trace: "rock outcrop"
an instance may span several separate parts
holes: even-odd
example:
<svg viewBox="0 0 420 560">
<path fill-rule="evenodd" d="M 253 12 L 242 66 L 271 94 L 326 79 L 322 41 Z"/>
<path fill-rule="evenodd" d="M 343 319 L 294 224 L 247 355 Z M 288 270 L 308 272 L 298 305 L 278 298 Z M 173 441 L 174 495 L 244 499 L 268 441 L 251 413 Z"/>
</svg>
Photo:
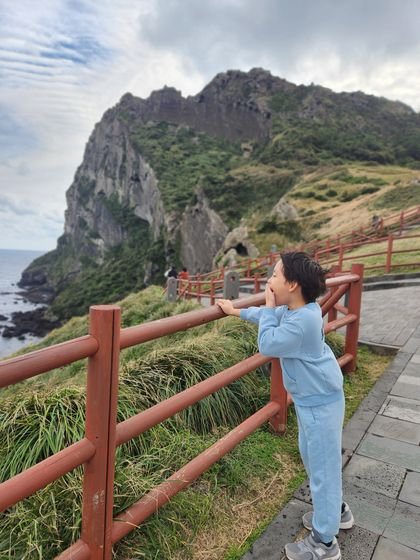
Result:
<svg viewBox="0 0 420 560">
<path fill-rule="evenodd" d="M 276 218 L 280 221 L 290 221 L 298 219 L 298 213 L 295 207 L 291 204 L 283 197 L 282 197 L 274 207 L 270 214 L 272 216 Z"/>
<path fill-rule="evenodd" d="M 237 265 L 240 257 L 255 258 L 259 256 L 259 251 L 252 242 L 248 239 L 248 229 L 245 225 L 241 225 L 229 232 L 224 240 L 221 248 L 214 258 L 213 265 L 214 267 L 221 266 L 226 266 L 228 267 Z"/>
<path fill-rule="evenodd" d="M 188 269 L 193 274 L 211 270 L 213 258 L 219 249 L 228 231 L 227 227 L 216 212 L 211 209 L 210 205 L 203 192 L 199 189 L 196 195 L 196 199 L 193 204 L 187 206 L 182 217 L 180 228 L 181 252 L 180 251 L 181 261 Z"/>
</svg>

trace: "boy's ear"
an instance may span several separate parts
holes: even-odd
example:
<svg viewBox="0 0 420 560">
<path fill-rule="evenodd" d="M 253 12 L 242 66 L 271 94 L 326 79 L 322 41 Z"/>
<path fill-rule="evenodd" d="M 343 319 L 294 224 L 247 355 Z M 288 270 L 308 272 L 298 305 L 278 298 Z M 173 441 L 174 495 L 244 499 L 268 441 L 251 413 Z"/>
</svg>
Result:
<svg viewBox="0 0 420 560">
<path fill-rule="evenodd" d="M 289 283 L 289 292 L 294 292 L 298 289 L 299 285 L 296 281 L 293 281 Z"/>
</svg>

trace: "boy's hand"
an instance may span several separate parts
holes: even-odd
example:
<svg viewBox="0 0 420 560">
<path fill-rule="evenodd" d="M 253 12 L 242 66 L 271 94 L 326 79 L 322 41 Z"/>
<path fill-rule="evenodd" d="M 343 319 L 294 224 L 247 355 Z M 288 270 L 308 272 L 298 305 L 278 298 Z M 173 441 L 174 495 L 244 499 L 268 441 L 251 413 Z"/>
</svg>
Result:
<svg viewBox="0 0 420 560">
<path fill-rule="evenodd" d="M 239 317 L 240 315 L 240 310 L 234 308 L 232 303 L 230 300 L 222 299 L 217 299 L 216 303 L 222 310 L 226 315 L 231 315 Z"/>
<path fill-rule="evenodd" d="M 274 308 L 276 305 L 274 293 L 271 290 L 268 284 L 266 284 L 265 292 L 266 306 L 267 307 L 269 307 Z"/>
</svg>

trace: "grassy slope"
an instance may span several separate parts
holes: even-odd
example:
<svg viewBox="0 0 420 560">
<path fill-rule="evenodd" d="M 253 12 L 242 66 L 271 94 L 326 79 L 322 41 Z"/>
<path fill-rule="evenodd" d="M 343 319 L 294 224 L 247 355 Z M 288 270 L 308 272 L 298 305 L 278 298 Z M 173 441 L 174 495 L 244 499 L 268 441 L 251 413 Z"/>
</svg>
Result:
<svg viewBox="0 0 420 560">
<path fill-rule="evenodd" d="M 256 211 L 248 221 L 251 238 L 262 254 L 268 252 L 273 243 L 279 247 L 296 245 L 296 226 L 298 226 L 301 241 L 331 237 L 362 227 L 370 226 L 372 216 L 376 214 L 384 218 L 397 212 L 420 204 L 420 171 L 398 166 L 370 165 L 359 163 L 350 163 L 345 165 L 325 165 L 306 172 L 287 194 L 286 198 L 298 211 L 299 217 L 292 231 L 289 224 L 273 220 L 272 224 L 266 214 Z M 267 232 L 262 233 L 265 224 Z"/>
<path fill-rule="evenodd" d="M 263 529 L 302 480 L 303 472 L 297 448 L 295 415 L 292 407 L 289 411 L 288 431 L 285 437 L 275 438 L 264 426 L 219 462 L 194 484 L 116 547 L 116 558 L 175 559 L 235 559 Z M 123 509 L 265 403 L 269 397 L 269 383 L 265 371 L 258 371 L 233 385 L 119 449 L 117 455 L 115 513 Z M 228 366 L 255 351 L 256 326 L 231 318 L 220 321 L 126 350 L 122 353 L 119 404 L 119 420 L 125 418 Z M 4 479 L 83 436 L 85 363 L 81 361 L 5 390 L 0 401 L 0 473 Z M 80 522 L 81 472 L 77 470 L 0 516 L 0 558 L 52 558 L 73 539 L 77 538 Z M 185 311 L 195 307 L 190 303 L 169 304 L 163 301 L 161 289 L 153 287 L 137 294 L 133 294 L 121 302 L 123 327 Z M 349 416 L 386 365 L 387 359 L 361 351 L 357 375 L 345 380 Z M 87 317 L 79 317 L 51 333 L 37 348 L 59 342 L 87 333 Z M 340 345 L 340 340 L 332 339 L 335 345 Z"/>
</svg>

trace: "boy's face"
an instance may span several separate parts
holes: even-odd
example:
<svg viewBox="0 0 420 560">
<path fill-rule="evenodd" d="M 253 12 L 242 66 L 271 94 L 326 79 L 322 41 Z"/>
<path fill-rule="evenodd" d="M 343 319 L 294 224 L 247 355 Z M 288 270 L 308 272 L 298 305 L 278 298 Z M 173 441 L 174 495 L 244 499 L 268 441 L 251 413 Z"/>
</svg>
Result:
<svg viewBox="0 0 420 560">
<path fill-rule="evenodd" d="M 293 289 L 292 290 L 293 285 L 286 280 L 283 273 L 283 265 L 281 260 L 277 262 L 274 268 L 272 276 L 268 279 L 268 283 L 269 287 L 274 294 L 276 306 L 284 305 L 288 305 L 290 301 L 291 296 Z"/>
</svg>

